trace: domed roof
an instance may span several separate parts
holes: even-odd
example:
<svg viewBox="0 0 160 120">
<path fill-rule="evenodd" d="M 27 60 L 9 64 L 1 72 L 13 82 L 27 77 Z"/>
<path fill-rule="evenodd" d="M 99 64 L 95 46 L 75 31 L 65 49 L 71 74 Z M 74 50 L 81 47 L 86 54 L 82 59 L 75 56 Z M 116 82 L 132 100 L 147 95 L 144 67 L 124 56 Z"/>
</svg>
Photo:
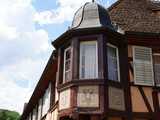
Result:
<svg viewBox="0 0 160 120">
<path fill-rule="evenodd" d="M 94 2 L 91 2 L 87 3 L 80 8 L 78 10 L 75 14 L 72 24 L 71 29 L 87 28 L 96 27 L 107 27 L 111 29 L 115 29 L 114 28 L 112 24 L 108 13 L 106 9 L 102 6 Z"/>
</svg>

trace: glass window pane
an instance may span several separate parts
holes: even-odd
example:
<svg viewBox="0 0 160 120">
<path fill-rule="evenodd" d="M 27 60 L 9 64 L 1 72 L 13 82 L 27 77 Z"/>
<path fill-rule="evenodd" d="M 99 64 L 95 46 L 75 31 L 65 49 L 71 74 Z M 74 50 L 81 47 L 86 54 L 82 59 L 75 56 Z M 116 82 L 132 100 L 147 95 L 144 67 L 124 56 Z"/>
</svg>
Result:
<svg viewBox="0 0 160 120">
<path fill-rule="evenodd" d="M 36 109 L 33 109 L 32 118 L 32 120 L 36 120 Z"/>
<path fill-rule="evenodd" d="M 41 118 L 42 106 L 42 99 L 40 99 L 38 105 L 38 115 L 37 119 L 40 120 Z"/>
<path fill-rule="evenodd" d="M 48 88 L 47 88 L 43 97 L 43 102 L 42 113 L 42 117 L 48 112 L 50 105 L 50 84 Z"/>
<path fill-rule="evenodd" d="M 80 78 L 88 79 L 91 78 L 97 78 L 98 76 L 98 72 L 97 67 L 98 69 L 97 65 L 98 67 L 97 61 L 98 63 L 97 59 L 98 61 L 97 56 L 97 48 L 96 41 L 93 41 L 89 42 L 81 42 L 80 45 Z"/>
<path fill-rule="evenodd" d="M 119 77 L 118 79 L 119 76 L 118 75 L 119 70 L 118 72 L 118 49 L 115 47 L 111 47 L 113 46 L 108 45 L 107 50 L 107 55 L 108 69 L 108 78 L 109 80 L 113 80 L 118 81 Z"/>
<path fill-rule="evenodd" d="M 65 83 L 71 80 L 71 73 L 70 75 L 71 71 L 70 73 L 71 69 L 71 48 L 69 47 L 70 48 L 66 48 L 64 52 L 64 72 L 63 76 L 64 74 L 63 83 Z"/>
</svg>

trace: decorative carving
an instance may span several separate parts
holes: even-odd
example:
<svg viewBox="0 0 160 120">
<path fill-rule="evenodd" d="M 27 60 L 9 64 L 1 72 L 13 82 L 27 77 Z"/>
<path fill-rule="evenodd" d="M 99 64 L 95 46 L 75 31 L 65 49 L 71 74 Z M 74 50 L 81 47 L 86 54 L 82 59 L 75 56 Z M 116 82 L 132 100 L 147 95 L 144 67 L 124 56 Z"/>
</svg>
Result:
<svg viewBox="0 0 160 120">
<path fill-rule="evenodd" d="M 111 87 L 109 87 L 109 108 L 119 110 L 123 110 L 124 112 L 125 108 L 124 94 L 123 90 L 117 88 Z"/>
<path fill-rule="evenodd" d="M 70 89 L 67 89 L 67 90 L 60 92 L 60 97 L 59 104 L 59 108 L 60 110 L 69 108 L 70 106 L 70 93 L 71 93 Z"/>
<path fill-rule="evenodd" d="M 77 105 L 80 107 L 99 107 L 99 87 L 97 86 L 80 86 L 78 90 L 78 92 Z"/>
</svg>

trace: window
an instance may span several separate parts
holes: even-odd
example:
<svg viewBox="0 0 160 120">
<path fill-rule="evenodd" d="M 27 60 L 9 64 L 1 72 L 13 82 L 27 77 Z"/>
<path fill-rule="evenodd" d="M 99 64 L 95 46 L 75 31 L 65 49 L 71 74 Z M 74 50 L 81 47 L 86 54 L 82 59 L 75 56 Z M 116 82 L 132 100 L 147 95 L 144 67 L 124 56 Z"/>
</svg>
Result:
<svg viewBox="0 0 160 120">
<path fill-rule="evenodd" d="M 34 107 L 32 115 L 32 120 L 36 120 L 36 109 Z"/>
<path fill-rule="evenodd" d="M 43 97 L 43 102 L 42 113 L 42 117 L 47 113 L 50 107 L 50 95 L 51 87 L 51 83 L 48 88 L 47 88 Z"/>
<path fill-rule="evenodd" d="M 108 79 L 111 80 L 116 81 L 120 81 L 119 65 L 118 52 L 118 48 L 110 44 L 108 44 L 107 47 L 107 56 L 108 70 Z"/>
<path fill-rule="evenodd" d="M 38 115 L 37 120 L 40 120 L 41 119 L 42 107 L 42 99 L 40 99 L 38 105 Z"/>
<path fill-rule="evenodd" d="M 32 113 L 30 113 L 29 116 L 29 120 L 32 120 Z"/>
<path fill-rule="evenodd" d="M 80 75 L 80 79 L 90 79 L 97 78 L 98 76 L 98 64 L 97 49 L 97 42 L 95 41 L 90 41 L 86 42 L 81 42 L 80 45 L 80 68 L 79 66 L 80 70 L 79 68 Z"/>
<path fill-rule="evenodd" d="M 65 48 L 64 55 L 64 72 L 63 79 L 63 83 L 65 83 L 71 80 L 71 48 L 70 47 L 66 49 Z"/>
<path fill-rule="evenodd" d="M 160 54 L 153 54 L 154 66 L 154 75 L 155 81 L 157 86 L 160 86 Z"/>
<path fill-rule="evenodd" d="M 136 46 L 134 46 L 133 49 L 133 62 L 134 66 L 133 64 L 134 68 L 134 80 L 135 84 L 144 85 L 148 85 L 150 86 L 154 84 L 153 75 L 153 71 L 152 56 L 152 50 L 151 48 Z"/>
</svg>

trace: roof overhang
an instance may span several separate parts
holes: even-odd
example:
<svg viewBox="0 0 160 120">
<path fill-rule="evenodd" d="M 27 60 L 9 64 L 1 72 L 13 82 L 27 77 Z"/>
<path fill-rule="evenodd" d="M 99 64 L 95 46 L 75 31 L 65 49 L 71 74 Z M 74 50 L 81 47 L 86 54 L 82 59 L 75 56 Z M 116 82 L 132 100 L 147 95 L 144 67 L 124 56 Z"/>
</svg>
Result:
<svg viewBox="0 0 160 120">
<path fill-rule="evenodd" d="M 55 40 L 52 42 L 52 44 L 56 49 L 60 47 L 65 41 L 71 39 L 71 38 L 85 35 L 101 34 L 113 35 L 111 36 L 116 37 L 116 36 L 119 37 L 123 36 L 122 34 L 117 32 L 113 30 L 108 28 L 109 27 L 95 27 L 93 28 L 89 28 L 75 29 L 71 29 L 67 31 L 60 36 Z"/>
<path fill-rule="evenodd" d="M 37 86 L 36 86 L 32 95 L 28 103 L 23 112 L 21 116 L 21 120 L 23 120 L 31 111 L 36 105 L 39 101 L 39 100 L 43 95 L 51 80 L 52 81 L 55 79 L 50 79 L 55 76 L 56 76 L 57 66 L 57 60 L 56 55 L 57 57 L 56 53 L 57 55 L 56 51 L 53 51 L 44 70 L 38 83 L 37 82 Z"/>
</svg>

